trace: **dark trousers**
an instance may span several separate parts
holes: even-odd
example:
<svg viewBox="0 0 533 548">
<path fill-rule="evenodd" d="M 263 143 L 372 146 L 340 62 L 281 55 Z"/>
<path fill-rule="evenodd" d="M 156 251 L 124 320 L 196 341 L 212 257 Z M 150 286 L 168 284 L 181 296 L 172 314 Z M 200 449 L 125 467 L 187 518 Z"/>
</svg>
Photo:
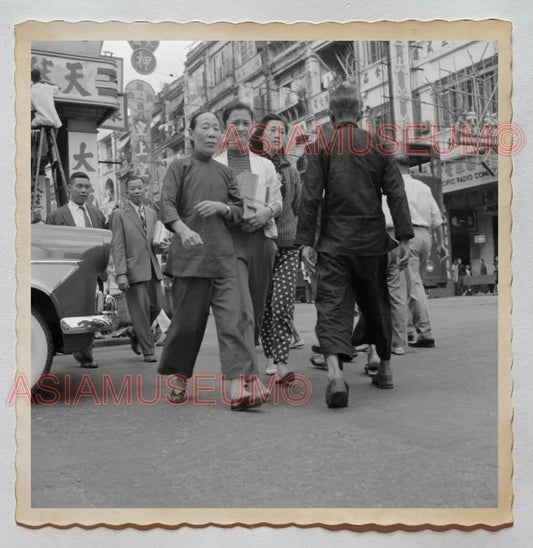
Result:
<svg viewBox="0 0 533 548">
<path fill-rule="evenodd" d="M 126 291 L 126 298 L 131 319 L 132 325 L 144 355 L 154 354 L 154 342 L 151 330 L 151 325 L 158 315 L 161 309 L 162 303 L 162 293 L 160 280 L 153 278 L 151 280 L 137 283 L 132 283 Z"/>
<path fill-rule="evenodd" d="M 276 250 L 276 245 L 272 239 L 265 236 L 262 229 L 252 233 L 246 232 L 240 229 L 233 229 L 232 236 L 234 245 L 239 264 L 239 276 L 241 283 L 241 290 L 249 293 L 253 309 L 254 325 L 254 335 L 255 343 L 258 343 L 268 294 L 271 287 Z"/>
<path fill-rule="evenodd" d="M 318 262 L 318 278 L 316 299 L 317 317 L 316 335 L 325 356 L 338 355 L 341 360 L 349 360 L 353 354 L 352 335 L 354 312 L 356 299 L 366 323 L 367 342 L 376 345 L 377 352 L 381 359 L 389 361 L 391 354 L 392 325 L 387 282 L 387 255 L 371 256 L 331 255 L 326 253 L 319 253 Z"/>
<path fill-rule="evenodd" d="M 173 308 L 172 319 L 167 332 L 165 343 L 159 364 L 158 373 L 165 375 L 178 374 L 190 379 L 203 340 L 211 305 L 216 326 L 222 373 L 229 379 L 237 378 L 257 368 L 255 364 L 255 349 L 253 343 L 253 316 L 242 316 L 243 299 L 239 290 L 238 277 L 218 278 L 210 278 L 188 277 L 189 278 L 175 278 L 172 286 Z"/>
</svg>

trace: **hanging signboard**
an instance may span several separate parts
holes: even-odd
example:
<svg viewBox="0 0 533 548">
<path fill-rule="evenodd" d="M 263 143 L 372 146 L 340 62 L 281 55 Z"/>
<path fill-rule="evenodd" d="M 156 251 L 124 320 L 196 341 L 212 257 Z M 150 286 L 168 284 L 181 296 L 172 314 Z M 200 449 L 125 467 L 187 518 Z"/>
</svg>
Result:
<svg viewBox="0 0 533 548">
<path fill-rule="evenodd" d="M 107 129 L 119 131 L 127 131 L 129 127 L 128 125 L 127 106 L 127 94 L 118 94 L 117 99 L 119 107 L 105 122 L 98 127 L 102 129 Z"/>
<path fill-rule="evenodd" d="M 156 59 L 154 54 L 149 50 L 145 48 L 140 48 L 133 51 L 131 58 L 131 63 L 134 70 L 140 74 L 144 75 L 148 75 L 154 72 L 157 65 Z"/>
<path fill-rule="evenodd" d="M 159 46 L 160 42 L 158 41 L 128 41 L 128 43 L 133 50 L 136 50 L 142 48 L 147 49 L 153 53 Z"/>
<path fill-rule="evenodd" d="M 91 104 L 107 104 L 112 107 L 116 108 L 117 95 L 120 90 L 118 81 L 121 65 L 118 59 L 104 56 L 97 58 L 89 58 L 78 56 L 69 56 L 53 53 L 32 51 L 31 60 L 31 69 L 38 69 L 43 79 L 51 82 L 61 87 L 54 99 L 62 102 Z"/>
<path fill-rule="evenodd" d="M 82 172 L 88 176 L 93 189 L 89 199 L 89 204 L 97 206 L 92 200 L 94 200 L 94 190 L 98 188 L 99 181 L 97 168 L 98 164 L 97 142 L 96 133 L 88 132 L 82 132 L 68 131 L 68 162 L 69 170 L 68 179 L 74 172 Z"/>
<path fill-rule="evenodd" d="M 142 80 L 133 80 L 127 84 L 125 89 L 128 99 L 129 124 L 130 130 L 133 171 L 134 175 L 142 178 L 149 185 L 151 178 L 152 152 L 150 128 L 151 115 L 151 111 L 155 98 L 155 93 L 150 84 Z M 150 188 L 148 193 L 153 195 L 154 189 Z"/>
</svg>

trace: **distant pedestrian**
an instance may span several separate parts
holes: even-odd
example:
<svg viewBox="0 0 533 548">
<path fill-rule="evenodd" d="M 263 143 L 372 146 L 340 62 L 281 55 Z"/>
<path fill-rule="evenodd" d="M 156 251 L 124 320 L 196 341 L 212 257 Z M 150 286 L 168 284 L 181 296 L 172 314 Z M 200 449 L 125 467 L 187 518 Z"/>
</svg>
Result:
<svg viewBox="0 0 533 548">
<path fill-rule="evenodd" d="M 494 276 L 495 274 L 495 279 L 494 292 L 497 293 L 498 293 L 498 256 L 495 256 L 493 263 L 494 270 L 493 271 Z"/>
<path fill-rule="evenodd" d="M 454 260 L 451 267 L 452 273 L 452 278 L 454 285 L 454 293 L 457 297 L 458 293 L 459 285 L 459 268 L 458 261 Z"/>
</svg>

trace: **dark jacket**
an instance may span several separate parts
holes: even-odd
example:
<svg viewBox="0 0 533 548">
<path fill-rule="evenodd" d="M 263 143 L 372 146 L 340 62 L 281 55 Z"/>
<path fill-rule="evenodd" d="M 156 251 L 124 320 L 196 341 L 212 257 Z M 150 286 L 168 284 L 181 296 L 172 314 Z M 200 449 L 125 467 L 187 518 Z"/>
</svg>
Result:
<svg viewBox="0 0 533 548">
<path fill-rule="evenodd" d="M 76 226 L 70 210 L 67 203 L 59 208 L 49 213 L 46 220 L 46 224 L 65 226 Z M 88 204 L 84 204 L 88 212 L 93 228 L 105 228 L 105 218 L 103 213 L 98 209 Z"/>
<path fill-rule="evenodd" d="M 281 176 L 282 185 L 281 190 L 283 201 L 283 206 L 280 215 L 275 219 L 278 232 L 276 243 L 278 247 L 288 248 L 293 247 L 296 234 L 299 208 L 300 207 L 302 187 L 299 173 L 295 168 L 291 166 L 290 162 L 281 156 L 278 161 L 279 165 L 276 169 L 277 173 Z"/>
<path fill-rule="evenodd" d="M 387 234 L 384 215 L 382 209 L 382 194 L 387 195 L 387 202 L 393 219 L 396 239 L 410 238 L 414 235 L 402 176 L 392 156 L 380 152 L 377 142 L 365 131 L 350 123 L 342 123 L 335 126 L 336 138 L 332 130 L 325 130 L 325 143 L 320 143 L 317 151 L 309 155 L 302 196 L 296 240 L 297 245 L 314 246 L 319 208 L 322 204 L 320 235 L 316 247 L 318 252 L 333 253 L 348 253 L 361 256 L 375 256 L 385 254 L 397 245 Z"/>
<path fill-rule="evenodd" d="M 162 278 L 161 270 L 152 243 L 156 221 L 156 213 L 148 207 L 144 207 L 146 223 L 146 230 L 144 229 L 138 214 L 131 203 L 127 201 L 122 208 L 114 210 L 110 218 L 110 225 L 112 232 L 111 249 L 116 275 L 126 275 L 130 284 L 135 283 L 149 281 L 154 277 L 159 280 Z"/>
</svg>

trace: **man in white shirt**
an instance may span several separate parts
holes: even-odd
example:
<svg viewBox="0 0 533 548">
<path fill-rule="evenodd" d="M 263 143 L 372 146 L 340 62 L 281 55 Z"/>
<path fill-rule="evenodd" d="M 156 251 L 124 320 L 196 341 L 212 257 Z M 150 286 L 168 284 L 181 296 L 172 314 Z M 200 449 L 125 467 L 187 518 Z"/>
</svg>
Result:
<svg viewBox="0 0 533 548">
<path fill-rule="evenodd" d="M 36 112 L 31 124 L 31 128 L 37 128 L 43 126 L 50 126 L 57 129 L 62 126 L 61 122 L 55 107 L 54 97 L 60 89 L 59 86 L 50 83 L 43 80 L 39 70 L 35 69 L 31 71 L 32 88 L 31 86 L 31 109 Z"/>
<path fill-rule="evenodd" d="M 71 175 L 67 186 L 70 194 L 70 198 L 68 203 L 50 213 L 47 218 L 46 223 L 51 225 L 74 226 L 85 228 L 104 228 L 105 222 L 104 214 L 98 209 L 86 203 L 91 191 L 91 184 L 88 175 L 82 172 L 76 172 Z M 94 361 L 92 353 L 92 343 L 82 352 L 78 352 L 74 354 L 74 358 L 79 362 L 81 367 L 86 368 L 95 368 L 99 365 Z M 103 282 L 107 277 L 106 272 L 102 272 L 99 277 Z"/>
<path fill-rule="evenodd" d="M 430 348 L 435 346 L 428 310 L 428 303 L 423 281 L 423 277 L 431 248 L 431 229 L 436 231 L 438 246 L 437 250 L 440 257 L 446 257 L 448 252 L 444 245 L 441 213 L 428 185 L 408 174 L 409 162 L 407 157 L 401 156 L 396 158 L 402 174 L 415 236 L 409 242 L 411 248 L 409 262 L 405 271 L 405 277 L 407 288 L 407 302 L 411 319 L 408 327 L 413 332 L 408 334 L 409 346 Z M 393 326 L 393 332 L 400 333 L 401 340 L 405 341 L 407 314 L 401 304 L 405 297 L 405 292 L 400 279 L 394 280 L 389 271 L 388 283 L 392 306 Z M 397 277 L 402 275 L 398 270 Z M 400 304 L 394 306 L 395 302 Z"/>
</svg>

